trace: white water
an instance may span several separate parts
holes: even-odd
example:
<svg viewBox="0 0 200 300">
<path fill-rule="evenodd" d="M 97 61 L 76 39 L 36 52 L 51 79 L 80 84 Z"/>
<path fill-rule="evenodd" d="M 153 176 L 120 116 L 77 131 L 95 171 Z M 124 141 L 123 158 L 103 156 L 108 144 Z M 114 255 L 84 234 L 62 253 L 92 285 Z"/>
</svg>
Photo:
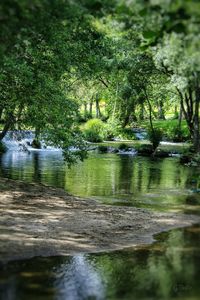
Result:
<svg viewBox="0 0 200 300">
<path fill-rule="evenodd" d="M 15 151 L 28 151 L 26 152 L 35 151 L 42 151 L 46 150 L 55 151 L 62 151 L 58 148 L 56 148 L 51 146 L 45 145 L 47 144 L 43 141 L 41 141 L 41 149 L 37 149 L 31 146 L 32 143 L 35 137 L 34 131 L 28 130 L 24 131 L 9 131 L 3 139 L 3 143 L 4 143 L 8 150 Z"/>
<path fill-rule="evenodd" d="M 41 141 L 41 149 L 37 149 L 31 146 L 32 143 L 35 137 L 35 135 L 34 131 L 28 130 L 20 131 L 14 130 L 16 131 L 8 131 L 8 132 L 4 138 L 3 141 L 8 150 L 13 151 L 25 151 L 29 152 L 34 151 L 61 151 L 61 149 L 60 148 L 56 148 L 52 146 L 47 145 L 44 141 Z M 134 149 L 129 149 L 125 150 L 121 150 L 117 153 L 122 154 L 136 155 L 137 151 Z M 161 141 L 161 145 L 184 145 L 184 143 L 177 143 L 165 141 Z M 139 136 L 140 134 L 140 139 L 138 135 L 138 137 L 141 141 L 145 138 L 145 132 L 139 132 L 139 129 L 137 133 Z M 71 151 L 75 151 L 76 149 L 71 148 Z"/>
</svg>

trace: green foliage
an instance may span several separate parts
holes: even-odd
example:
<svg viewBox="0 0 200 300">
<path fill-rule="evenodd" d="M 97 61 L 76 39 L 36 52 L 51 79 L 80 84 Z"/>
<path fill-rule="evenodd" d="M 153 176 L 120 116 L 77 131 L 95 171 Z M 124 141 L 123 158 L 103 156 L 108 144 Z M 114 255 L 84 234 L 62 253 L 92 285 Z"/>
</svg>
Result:
<svg viewBox="0 0 200 300">
<path fill-rule="evenodd" d="M 172 119 L 168 120 L 154 120 L 154 127 L 160 129 L 163 133 L 163 139 L 168 140 L 166 141 L 181 142 L 188 141 L 190 136 L 188 128 L 185 120 L 184 119 L 181 123 L 181 128 L 179 128 L 177 119 Z M 140 122 L 140 126 L 145 128 L 148 130 L 149 125 L 147 121 L 143 122 Z"/>
<path fill-rule="evenodd" d="M 163 133 L 160 129 L 156 128 L 152 129 L 153 128 L 149 128 L 148 132 L 148 136 L 149 140 L 151 143 L 153 147 L 154 152 L 155 151 L 159 145 L 162 140 L 163 134 Z"/>
<path fill-rule="evenodd" d="M 181 129 L 178 125 L 178 120 L 168 120 L 164 121 L 155 121 L 154 123 L 156 128 L 158 128 L 163 131 L 163 136 L 166 140 L 170 140 L 174 142 L 183 142 L 187 140 L 189 140 L 189 131 L 187 127 L 187 125 L 185 121 L 182 121 L 182 124 Z"/>
<path fill-rule="evenodd" d="M 112 139 L 116 138 L 127 140 L 135 140 L 136 138 L 134 133 L 132 129 L 130 128 L 122 128 L 122 127 L 119 120 L 115 119 L 109 119 L 107 123 L 105 125 L 104 131 L 105 139 L 109 141 L 110 140 L 114 140 Z"/>
<path fill-rule="evenodd" d="M 135 139 L 131 129 L 126 128 L 133 123 L 148 116 L 149 106 L 152 110 L 152 118 L 163 117 L 166 110 L 174 106 L 179 110 L 181 100 L 184 107 L 183 112 L 187 125 L 180 128 L 169 123 L 162 129 L 167 139 L 182 141 L 198 135 L 199 108 L 199 100 L 200 50 L 199 23 L 200 17 L 198 0 L 182 1 L 178 0 L 170 1 L 159 0 L 153 1 L 86 0 L 68 1 L 59 0 L 51 1 L 46 0 L 42 1 L 2 0 L 0 4 L 0 19 L 1 23 L 0 42 L 0 93 L 1 97 L 0 106 L 0 120 L 3 126 L 3 133 L 12 128 L 33 128 L 42 136 L 51 144 L 62 148 L 70 162 L 78 157 L 83 158 L 85 151 L 85 145 L 81 134 L 77 127 L 78 121 L 85 121 L 95 113 L 97 118 L 102 118 L 102 104 L 107 106 L 103 113 L 110 118 L 105 125 L 99 121 L 90 121 L 89 128 L 85 127 L 84 135 L 87 140 L 96 142 L 117 137 L 124 139 Z M 159 140 L 159 129 L 149 135 L 155 148 Z M 80 120 L 81 109 L 84 105 L 84 119 Z M 81 151 L 69 152 L 72 147 Z M 0 132 L 0 140 L 4 137 Z"/>
<path fill-rule="evenodd" d="M 87 5 L 88 1 L 80 1 L 74 2 L 58 0 L 52 1 L 23 1 L 17 0 L 13 1 L 1 0 L 0 7 L 1 30 L 0 35 L 0 59 L 1 63 L 0 88 L 1 99 L 0 106 L 0 113 L 2 113 L 5 132 L 11 128 L 33 128 L 51 144 L 62 148 L 66 159 L 70 162 L 75 158 L 84 156 L 85 148 L 81 134 L 76 127 L 78 107 L 75 97 L 66 97 L 72 92 L 73 82 L 79 78 L 87 80 L 88 74 L 97 76 L 99 70 L 103 67 L 102 58 L 110 50 L 103 39 L 103 35 L 95 29 L 91 22 L 92 16 L 97 13 L 94 8 Z M 80 151 L 70 152 L 71 147 L 77 147 Z M 98 11 L 98 16 L 102 15 Z M 4 135 L 0 135 L 1 140 Z"/>
<path fill-rule="evenodd" d="M 172 140 L 175 142 L 183 142 L 185 140 L 184 137 L 184 133 L 182 128 L 181 130 L 181 128 L 177 126 L 178 127 L 175 127 L 172 133 Z"/>
<path fill-rule="evenodd" d="M 124 128 L 122 129 L 121 130 L 119 136 L 121 139 L 128 140 L 136 140 L 136 137 L 132 129 L 133 128 Z"/>
<path fill-rule="evenodd" d="M 116 119 L 109 119 L 105 125 L 104 127 L 104 131 L 105 139 L 109 141 L 109 140 L 113 140 L 114 138 L 119 137 L 121 131 L 121 127 L 120 122 Z"/>
<path fill-rule="evenodd" d="M 84 135 L 86 140 L 90 142 L 99 142 L 103 141 L 105 134 L 105 124 L 99 119 L 92 119 L 88 121 L 87 121 L 84 128 Z"/>
</svg>

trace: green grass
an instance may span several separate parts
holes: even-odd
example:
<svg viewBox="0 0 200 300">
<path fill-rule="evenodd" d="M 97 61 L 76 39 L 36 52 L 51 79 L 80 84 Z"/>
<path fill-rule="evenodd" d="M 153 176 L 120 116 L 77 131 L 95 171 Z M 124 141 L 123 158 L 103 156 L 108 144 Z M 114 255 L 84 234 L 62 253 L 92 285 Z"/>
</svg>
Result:
<svg viewBox="0 0 200 300">
<path fill-rule="evenodd" d="M 157 128 L 158 128 L 163 131 L 163 132 L 165 139 L 172 141 L 177 139 L 177 135 L 178 121 L 177 119 L 170 119 L 166 120 L 154 120 L 153 123 L 154 127 Z M 182 141 L 186 141 L 189 140 L 189 132 L 186 121 L 184 120 L 182 120 L 181 129 L 181 135 Z M 150 121 L 146 120 L 140 123 L 139 124 L 140 127 L 147 129 L 149 128 L 149 122 Z"/>
<path fill-rule="evenodd" d="M 158 128 L 165 129 L 172 128 L 178 126 L 178 119 L 168 119 L 164 120 L 153 120 L 153 125 L 156 127 L 160 127 Z M 140 121 L 139 126 L 140 126 L 144 128 L 148 128 L 149 126 L 149 120 L 145 120 L 141 122 Z M 185 120 L 182 120 L 182 129 L 187 129 L 187 124 Z"/>
</svg>

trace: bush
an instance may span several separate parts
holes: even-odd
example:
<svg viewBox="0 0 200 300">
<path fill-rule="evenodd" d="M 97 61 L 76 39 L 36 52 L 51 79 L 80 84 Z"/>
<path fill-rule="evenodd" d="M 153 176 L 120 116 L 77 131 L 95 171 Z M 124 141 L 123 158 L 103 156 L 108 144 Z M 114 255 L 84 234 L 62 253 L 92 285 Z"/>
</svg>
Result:
<svg viewBox="0 0 200 300">
<path fill-rule="evenodd" d="M 87 121 L 85 125 L 84 131 L 84 135 L 87 141 L 92 142 L 102 142 L 105 136 L 105 126 L 103 122 L 99 119 L 92 119 L 88 121 Z"/>
<path fill-rule="evenodd" d="M 161 130 L 157 128 L 153 128 L 155 129 L 153 131 L 151 127 L 148 131 L 148 136 L 149 140 L 151 143 L 153 147 L 154 152 L 155 151 L 159 145 L 159 144 L 162 140 L 162 138 L 163 134 Z"/>
<path fill-rule="evenodd" d="M 122 139 L 131 140 L 136 140 L 136 138 L 135 134 L 131 128 L 125 128 L 121 130 L 120 136 Z"/>
<path fill-rule="evenodd" d="M 172 138 L 173 142 L 183 142 L 189 139 L 189 134 L 188 132 L 188 136 L 186 132 L 184 132 L 184 130 L 177 126 L 173 128 L 170 134 L 171 138 Z"/>
<path fill-rule="evenodd" d="M 120 127 L 119 121 L 115 119 L 111 120 L 109 119 L 107 123 L 105 125 L 104 129 L 105 139 L 108 140 L 112 140 L 120 135 L 121 125 Z"/>
<path fill-rule="evenodd" d="M 115 138 L 130 140 L 135 140 L 136 138 L 134 133 L 132 129 L 130 128 L 126 128 L 122 129 L 119 121 L 115 119 L 113 120 L 108 120 L 108 121 L 105 125 L 105 139 L 108 140 L 112 140 Z"/>
</svg>

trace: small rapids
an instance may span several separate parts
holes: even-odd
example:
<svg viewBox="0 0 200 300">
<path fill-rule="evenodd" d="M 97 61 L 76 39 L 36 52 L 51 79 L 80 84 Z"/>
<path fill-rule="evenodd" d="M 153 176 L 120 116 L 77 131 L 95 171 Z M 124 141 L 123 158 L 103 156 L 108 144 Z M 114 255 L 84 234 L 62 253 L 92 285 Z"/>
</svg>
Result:
<svg viewBox="0 0 200 300">
<path fill-rule="evenodd" d="M 8 131 L 6 135 L 3 139 L 3 142 L 7 149 L 13 151 L 28 151 L 26 152 L 33 151 L 38 151 L 49 150 L 60 151 L 60 149 L 48 145 L 43 141 L 41 141 L 41 148 L 39 149 L 32 146 L 33 141 L 35 137 L 35 135 L 34 131 L 28 130 L 14 130 L 12 131 Z"/>
</svg>

